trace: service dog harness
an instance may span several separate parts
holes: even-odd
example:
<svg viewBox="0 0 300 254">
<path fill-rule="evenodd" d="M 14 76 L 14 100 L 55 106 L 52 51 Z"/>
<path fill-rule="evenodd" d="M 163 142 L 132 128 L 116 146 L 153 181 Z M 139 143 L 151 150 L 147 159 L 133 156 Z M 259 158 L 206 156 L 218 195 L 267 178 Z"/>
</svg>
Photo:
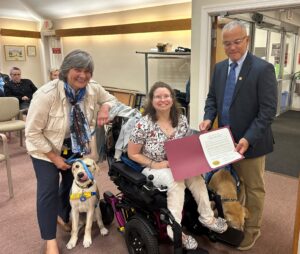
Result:
<svg viewBox="0 0 300 254">
<path fill-rule="evenodd" d="M 225 165 L 225 170 L 228 170 L 231 174 L 233 178 L 234 178 L 236 182 L 237 192 L 241 191 L 240 190 L 240 181 L 239 177 L 237 173 L 234 169 L 231 164 L 226 166 Z M 208 185 L 214 173 L 221 169 L 215 169 L 205 174 L 205 181 L 207 185 Z M 238 199 L 234 198 L 222 198 L 221 201 L 226 202 L 231 202 L 238 201 Z"/>
<path fill-rule="evenodd" d="M 84 193 L 83 188 L 90 188 L 94 183 L 94 178 L 91 172 L 88 168 L 86 164 L 83 160 L 79 159 L 68 158 L 70 159 L 66 160 L 66 163 L 71 164 L 75 162 L 80 162 L 82 165 L 88 177 L 91 181 L 87 186 L 83 187 L 76 184 L 78 187 L 82 189 L 82 192 L 80 193 L 70 193 L 70 200 L 74 200 L 78 199 L 82 202 L 86 201 L 89 198 L 93 196 L 97 196 L 97 199 L 99 199 L 97 195 L 97 192 L 85 192 Z"/>
</svg>

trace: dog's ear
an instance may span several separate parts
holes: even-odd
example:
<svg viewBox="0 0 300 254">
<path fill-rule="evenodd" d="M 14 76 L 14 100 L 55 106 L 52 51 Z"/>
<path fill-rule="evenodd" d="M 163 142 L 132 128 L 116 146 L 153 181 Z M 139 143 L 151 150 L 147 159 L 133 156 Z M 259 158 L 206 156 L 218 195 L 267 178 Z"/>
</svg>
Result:
<svg viewBox="0 0 300 254">
<path fill-rule="evenodd" d="M 245 207 L 243 207 L 244 212 L 245 214 L 245 218 L 249 218 L 250 217 L 250 213 L 248 209 Z"/>
<path fill-rule="evenodd" d="M 78 166 L 77 162 L 74 162 L 72 165 L 71 170 L 72 168 L 72 174 Z M 77 166 L 77 167 L 76 168 L 76 166 Z"/>
</svg>

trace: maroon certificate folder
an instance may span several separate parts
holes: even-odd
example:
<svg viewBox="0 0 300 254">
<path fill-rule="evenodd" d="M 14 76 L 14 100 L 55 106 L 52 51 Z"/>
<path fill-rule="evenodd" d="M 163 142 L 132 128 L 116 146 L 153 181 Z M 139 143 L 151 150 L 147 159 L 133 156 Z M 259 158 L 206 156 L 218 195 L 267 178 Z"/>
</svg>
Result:
<svg viewBox="0 0 300 254">
<path fill-rule="evenodd" d="M 242 155 L 235 151 L 234 141 L 228 127 L 223 127 L 218 129 L 196 135 L 188 136 L 183 138 L 172 140 L 165 142 L 165 147 L 167 158 L 175 180 L 181 180 L 196 176 L 224 166 L 244 158 Z"/>
<path fill-rule="evenodd" d="M 176 181 L 179 180 L 187 179 L 191 177 L 195 176 L 211 171 L 211 169 L 206 159 L 202 148 L 199 139 L 199 135 L 195 135 L 189 136 L 179 139 L 172 140 L 165 143 L 165 149 L 167 154 L 167 158 L 169 162 L 169 166 L 172 170 L 173 176 Z"/>
</svg>

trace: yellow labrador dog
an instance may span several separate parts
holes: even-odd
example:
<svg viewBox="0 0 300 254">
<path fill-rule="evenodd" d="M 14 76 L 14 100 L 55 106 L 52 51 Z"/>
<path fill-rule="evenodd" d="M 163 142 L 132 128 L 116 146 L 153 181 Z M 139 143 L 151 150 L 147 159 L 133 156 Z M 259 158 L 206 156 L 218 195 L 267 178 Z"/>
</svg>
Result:
<svg viewBox="0 0 300 254">
<path fill-rule="evenodd" d="M 84 247 L 87 248 L 92 244 L 91 233 L 92 224 L 95 218 L 100 229 L 101 235 L 107 235 L 108 231 L 103 224 L 102 217 L 99 205 L 99 191 L 97 187 L 96 182 L 93 177 L 95 172 L 99 169 L 97 165 L 94 160 L 87 158 L 83 158 L 85 159 L 75 161 L 72 166 L 72 171 L 74 178 L 73 184 L 71 189 L 70 198 L 70 203 L 72 208 L 71 213 L 72 225 L 71 238 L 66 246 L 69 250 L 75 247 L 78 239 L 79 223 L 79 213 L 86 213 L 86 223 L 83 244 Z"/>
<path fill-rule="evenodd" d="M 227 221 L 229 226 L 239 230 L 243 230 L 244 226 L 245 218 L 248 218 L 249 214 L 247 208 L 241 205 L 238 199 L 236 181 L 231 174 L 229 170 L 224 169 L 220 169 L 215 173 L 212 176 L 209 182 L 208 187 L 214 191 L 221 196 L 222 206 L 224 216 Z"/>
</svg>

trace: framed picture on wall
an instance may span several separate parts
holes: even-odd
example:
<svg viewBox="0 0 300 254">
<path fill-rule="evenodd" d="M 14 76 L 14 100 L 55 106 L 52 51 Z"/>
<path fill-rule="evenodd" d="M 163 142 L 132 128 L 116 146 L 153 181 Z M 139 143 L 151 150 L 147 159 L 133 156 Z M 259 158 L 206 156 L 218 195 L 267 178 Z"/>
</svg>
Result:
<svg viewBox="0 0 300 254">
<path fill-rule="evenodd" d="M 36 46 L 30 45 L 28 45 L 27 48 L 27 56 L 36 56 Z"/>
<path fill-rule="evenodd" d="M 5 60 L 8 61 L 25 61 L 26 59 L 25 50 L 25 46 L 13 45 L 4 45 L 5 56 Z"/>
</svg>

